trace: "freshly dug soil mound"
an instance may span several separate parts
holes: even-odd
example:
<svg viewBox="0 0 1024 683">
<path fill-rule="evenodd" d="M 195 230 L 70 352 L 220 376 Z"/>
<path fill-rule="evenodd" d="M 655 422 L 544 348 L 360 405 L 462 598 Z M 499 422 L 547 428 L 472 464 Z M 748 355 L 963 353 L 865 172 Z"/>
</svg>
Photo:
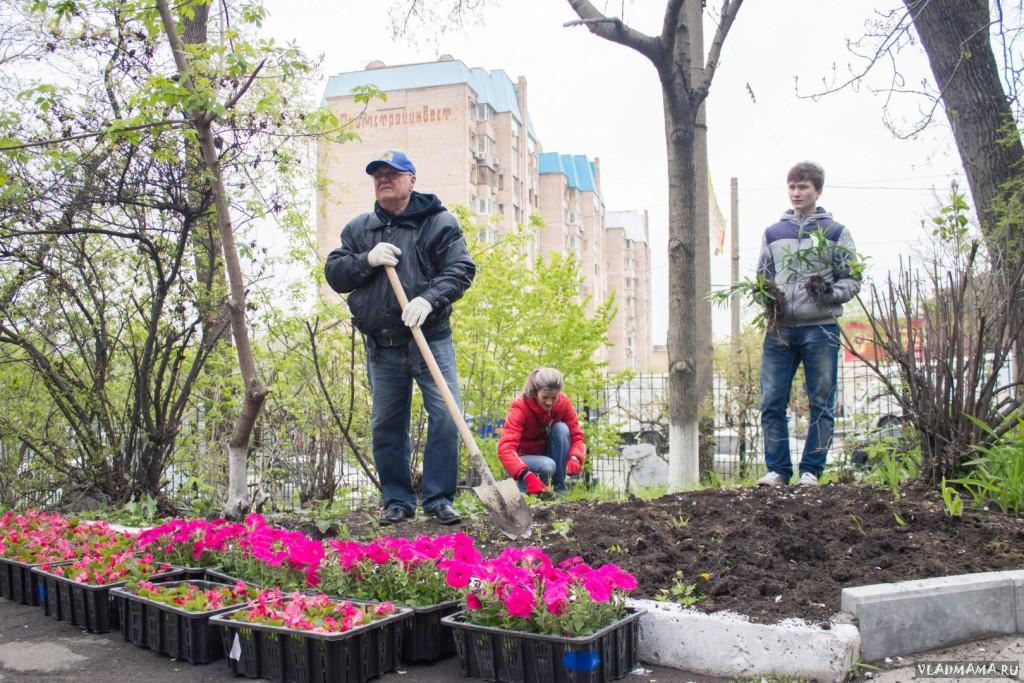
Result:
<svg viewBox="0 0 1024 683">
<path fill-rule="evenodd" d="M 730 610 L 767 624 L 793 616 L 824 624 L 840 607 L 840 592 L 843 587 L 976 572 L 1024 568 L 1024 521 L 990 511 L 968 509 L 960 519 L 947 517 L 939 493 L 923 488 L 907 488 L 895 503 L 889 490 L 863 485 L 828 485 L 815 488 L 734 488 L 680 493 L 653 500 L 632 499 L 613 503 L 554 503 L 534 507 L 534 539 L 522 545 L 538 545 L 557 561 L 578 554 L 591 564 L 616 563 L 639 579 L 638 597 L 656 597 L 677 582 L 694 585 L 693 594 L 703 596 L 693 607 L 708 612 Z M 377 528 L 375 511 L 349 514 L 342 522 L 350 535 L 363 539 L 383 534 L 410 536 L 461 531 L 473 536 L 486 554 L 495 553 L 507 543 L 482 514 L 449 528 L 421 515 L 396 527 Z"/>
</svg>

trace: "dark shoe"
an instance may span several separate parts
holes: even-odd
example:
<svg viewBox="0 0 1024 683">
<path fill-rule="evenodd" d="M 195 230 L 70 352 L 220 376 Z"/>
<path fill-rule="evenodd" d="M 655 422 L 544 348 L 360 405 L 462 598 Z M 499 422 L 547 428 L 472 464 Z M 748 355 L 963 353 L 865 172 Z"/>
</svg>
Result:
<svg viewBox="0 0 1024 683">
<path fill-rule="evenodd" d="M 382 525 L 390 525 L 397 524 L 403 521 L 407 518 L 413 517 L 413 513 L 408 512 L 399 506 L 391 506 L 385 510 L 379 518 L 378 523 Z"/>
<path fill-rule="evenodd" d="M 437 506 L 427 513 L 436 518 L 441 524 L 448 525 L 459 523 L 462 518 L 450 504 L 445 503 Z"/>
</svg>

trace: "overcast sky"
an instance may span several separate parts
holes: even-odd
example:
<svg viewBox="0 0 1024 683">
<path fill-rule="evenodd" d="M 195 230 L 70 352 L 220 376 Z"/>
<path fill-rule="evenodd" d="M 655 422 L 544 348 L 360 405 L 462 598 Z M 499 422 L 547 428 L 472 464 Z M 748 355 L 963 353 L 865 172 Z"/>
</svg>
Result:
<svg viewBox="0 0 1024 683">
<path fill-rule="evenodd" d="M 950 181 L 963 173 L 943 115 L 916 140 L 897 140 L 882 122 L 883 96 L 863 87 L 813 100 L 798 98 L 794 78 L 799 77 L 801 94 L 811 94 L 834 69 L 843 75 L 856 60 L 847 49 L 847 41 L 859 38 L 874 15 L 872 9 L 900 5 L 839 0 L 747 0 L 729 35 L 708 102 L 709 168 L 720 208 L 728 221 L 730 177 L 739 179 L 741 276 L 752 275 L 762 230 L 788 208 L 784 174 L 793 163 L 804 159 L 820 162 L 826 170 L 826 189 L 819 203 L 852 231 L 858 250 L 870 257 L 869 278 L 879 281 L 927 237 L 921 224 L 948 194 Z M 385 1 L 265 0 L 270 16 L 264 28 L 278 40 L 294 40 L 311 55 L 323 55 L 323 76 L 362 69 L 375 58 L 392 65 L 429 61 L 446 52 L 470 67 L 505 70 L 513 80 L 522 75 L 528 82 L 531 119 L 544 150 L 600 158 L 606 210 L 647 209 L 651 212 L 655 343 L 664 343 L 667 323 L 667 202 L 666 157 L 660 87 L 653 66 L 636 52 L 591 35 L 584 27 L 562 27 L 575 16 L 567 3 L 554 0 L 517 0 L 490 4 L 480 17 L 482 23 L 439 35 L 421 26 L 414 37 L 392 39 Z M 609 13 L 624 7 L 626 23 L 648 34 L 659 33 L 664 2 L 622 0 L 607 4 Z M 911 86 L 930 76 L 924 56 L 914 53 L 901 67 Z M 729 276 L 728 243 L 724 254 L 712 258 L 712 283 L 727 284 Z M 913 121 L 925 101 L 906 97 L 893 111 Z M 728 334 L 728 311 L 715 312 L 715 336 Z M 891 71 L 883 63 L 871 83 L 884 86 Z M 709 44 L 714 28 L 713 18 L 706 14 L 705 42 Z M 323 82 L 310 84 L 317 97 L 323 93 Z M 420 178 L 420 186 L 429 192 L 430 178 Z M 707 0 L 717 13 L 718 0 Z"/>
</svg>

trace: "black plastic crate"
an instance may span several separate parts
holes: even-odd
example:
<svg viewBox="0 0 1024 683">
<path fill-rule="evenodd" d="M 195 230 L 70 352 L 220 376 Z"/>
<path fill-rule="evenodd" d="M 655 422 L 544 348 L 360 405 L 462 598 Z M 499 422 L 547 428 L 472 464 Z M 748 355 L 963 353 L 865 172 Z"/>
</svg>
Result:
<svg viewBox="0 0 1024 683">
<path fill-rule="evenodd" d="M 233 585 L 237 582 L 241 581 L 252 587 L 260 587 L 258 584 L 239 578 L 223 572 L 218 568 L 204 568 L 204 580 L 217 583 L 229 585 Z"/>
<path fill-rule="evenodd" d="M 462 675 L 509 683 L 595 683 L 622 678 L 639 665 L 639 619 L 645 609 L 628 609 L 626 617 L 589 636 L 571 637 L 536 634 L 471 624 L 463 620 L 463 612 L 442 618 L 442 623 L 452 628 Z"/>
<path fill-rule="evenodd" d="M 44 571 L 38 566 L 31 570 L 37 575 L 45 614 L 60 621 L 66 621 L 95 633 L 104 633 L 117 629 L 119 625 L 119 612 L 110 589 L 123 586 L 128 581 L 124 581 L 102 586 L 95 586 L 82 583 Z M 180 576 L 180 570 L 172 570 L 151 576 L 150 581 L 165 580 Z"/>
<path fill-rule="evenodd" d="M 192 664 L 204 664 L 224 657 L 219 628 L 209 622 L 211 616 L 236 609 L 238 605 L 200 612 L 192 612 L 146 598 L 116 587 L 112 592 L 118 602 L 120 629 L 125 640 Z M 168 587 L 188 583 L 203 589 L 224 586 L 220 583 L 198 580 L 165 582 Z"/>
<path fill-rule="evenodd" d="M 221 627 L 222 645 L 233 674 L 254 678 L 265 678 L 282 683 L 362 683 L 398 669 L 402 645 L 403 623 L 411 613 L 410 608 L 398 607 L 396 613 L 367 625 L 344 633 L 320 634 L 261 624 L 251 624 L 230 620 L 230 612 L 211 617 L 210 622 Z M 237 659 L 230 657 L 236 638 L 240 650 Z M 351 600 L 356 605 L 377 604 Z"/>
<path fill-rule="evenodd" d="M 11 567 L 8 560 L 4 558 L 0 558 L 0 598 L 12 599 L 11 576 Z"/>
<path fill-rule="evenodd" d="M 0 596 L 15 602 L 28 605 L 39 606 L 41 602 L 37 576 L 30 570 L 38 564 L 28 564 L 12 559 L 0 558 Z"/>
<path fill-rule="evenodd" d="M 401 658 L 404 662 L 426 663 L 454 656 L 456 652 L 453 631 L 442 623 L 442 618 L 455 613 L 461 609 L 461 600 L 451 600 L 437 605 L 422 607 L 412 607 L 412 616 L 405 621 L 402 645 Z"/>
</svg>

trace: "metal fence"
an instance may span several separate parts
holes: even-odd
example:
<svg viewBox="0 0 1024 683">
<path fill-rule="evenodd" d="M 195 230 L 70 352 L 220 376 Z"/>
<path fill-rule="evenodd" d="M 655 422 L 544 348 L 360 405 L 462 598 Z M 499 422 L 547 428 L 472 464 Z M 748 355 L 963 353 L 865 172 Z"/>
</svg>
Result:
<svg viewBox="0 0 1024 683">
<path fill-rule="evenodd" d="M 590 401 L 580 411 L 582 421 L 609 426 L 619 434 L 623 445 L 650 444 L 667 468 L 668 436 L 668 377 L 663 374 L 640 374 L 623 383 L 605 388 L 597 402 Z M 723 480 L 755 476 L 761 472 L 763 456 L 757 387 L 730 387 L 723 376 L 714 377 L 711 414 L 714 420 L 711 445 L 715 473 Z M 875 373 L 861 363 L 841 364 L 838 382 L 835 433 L 827 462 L 832 465 L 845 461 L 853 450 L 871 438 L 873 428 L 902 414 L 898 402 Z M 264 497 L 278 510 L 293 510 L 302 507 L 299 482 L 309 475 L 309 464 L 289 454 L 289 445 L 264 438 L 257 440 L 250 462 L 250 488 L 254 498 Z M 337 485 L 332 503 L 336 509 L 355 509 L 376 503 L 379 494 L 362 469 L 347 458 L 337 458 L 334 475 Z M 601 484 L 624 494 L 629 489 L 638 462 L 622 457 L 621 451 L 591 455 L 586 477 L 576 481 Z M 807 429 L 807 410 L 800 373 L 794 386 L 790 415 L 791 451 L 795 462 L 799 459 Z M 172 470 L 169 474 L 167 492 L 185 506 L 209 493 L 188 486 L 197 479 L 195 474 Z M 200 477 L 215 489 L 226 482 L 226 465 L 221 458 L 209 457 L 219 464 Z M 61 489 L 47 487 L 26 497 L 25 503 L 53 504 Z M 466 454 L 462 452 L 460 486 L 470 486 L 477 481 Z M 494 425 L 488 423 L 486 430 L 477 427 L 482 448 L 493 449 Z M 883 373 L 895 372 L 883 367 Z"/>
<path fill-rule="evenodd" d="M 623 445 L 650 444 L 658 456 L 667 463 L 668 443 L 668 377 L 664 374 L 638 374 L 626 382 L 607 387 L 595 406 L 591 400 L 580 412 L 581 421 L 611 425 L 618 432 Z M 715 473 L 723 480 L 755 476 L 762 472 L 763 450 L 760 430 L 759 395 L 757 387 L 730 387 L 724 377 L 716 376 L 713 385 L 712 400 L 714 423 L 711 446 Z M 872 370 L 860 363 L 841 365 L 838 379 L 835 434 L 828 458 L 829 465 L 844 462 L 855 448 L 869 439 L 873 429 L 888 416 L 900 416 L 899 404 Z M 289 468 L 280 466 L 280 457 L 266 450 L 255 452 L 252 462 L 250 487 L 269 496 L 273 506 L 279 509 L 297 509 L 300 505 L 297 478 Z M 633 471 L 637 463 L 615 453 L 591 457 L 586 477 L 571 483 L 599 484 L 625 495 L 631 484 Z M 339 463 L 336 475 L 339 484 L 333 505 L 344 510 L 375 504 L 378 493 L 361 469 L 346 462 Z M 799 373 L 791 402 L 790 420 L 791 450 L 794 461 L 798 463 L 807 429 L 806 399 Z M 479 481 L 464 450 L 460 466 L 460 486 L 467 487 Z M 478 438 L 485 451 L 497 425 L 476 429 Z"/>
</svg>

